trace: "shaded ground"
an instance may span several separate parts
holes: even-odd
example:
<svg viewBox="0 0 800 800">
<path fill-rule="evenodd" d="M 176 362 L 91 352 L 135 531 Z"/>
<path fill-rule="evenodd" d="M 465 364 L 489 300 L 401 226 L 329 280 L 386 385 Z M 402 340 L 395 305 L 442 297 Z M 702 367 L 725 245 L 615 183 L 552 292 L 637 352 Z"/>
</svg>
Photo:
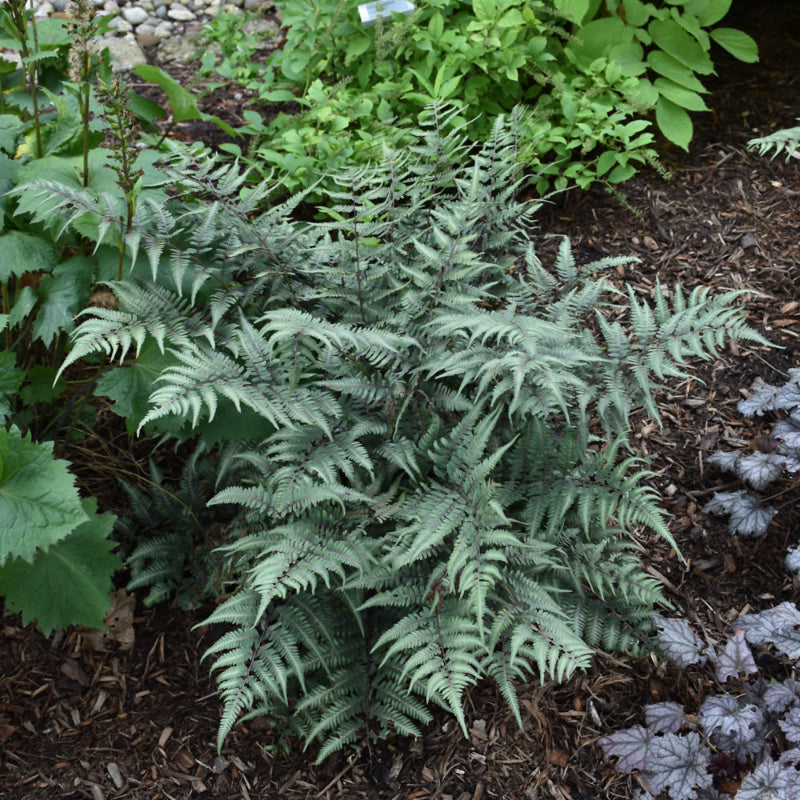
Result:
<svg viewBox="0 0 800 800">
<path fill-rule="evenodd" d="M 491 798 L 578 800 L 630 797 L 636 780 L 616 775 L 600 758 L 595 742 L 601 734 L 639 722 L 642 704 L 672 698 L 695 710 L 707 688 L 703 675 L 598 655 L 592 669 L 563 685 L 525 686 L 520 691 L 525 727 L 520 732 L 491 687 L 479 687 L 469 698 L 470 739 L 464 740 L 449 717 L 438 717 L 421 742 L 388 741 L 370 758 L 351 764 L 340 756 L 317 768 L 299 746 L 287 753 L 270 747 L 272 735 L 251 724 L 234 729 L 220 758 L 214 749 L 219 707 L 200 657 L 212 634 L 191 628 L 200 619 L 163 606 L 133 615 L 134 648 L 127 652 L 112 644 L 109 652 L 93 652 L 78 631 L 45 638 L 13 617 L 0 618 L 0 800 L 71 798 L 154 800 L 158 798 L 354 798 L 484 800 Z M 745 150 L 748 139 L 792 124 L 800 109 L 800 12 L 794 2 L 742 3 L 728 24 L 744 28 L 760 41 L 763 62 L 745 67 L 716 54 L 720 75 L 709 103 L 715 112 L 700 119 L 691 155 L 665 148 L 664 162 L 675 177 L 666 183 L 655 173 L 641 175 L 625 185 L 622 199 L 598 190 L 566 197 L 541 216 L 542 232 L 569 235 L 579 260 L 635 254 L 641 262 L 619 269 L 620 277 L 647 297 L 656 283 L 758 290 L 762 295 L 745 301 L 751 321 L 783 350 L 740 345 L 715 362 L 698 366 L 697 379 L 675 384 L 658 398 L 664 425 L 660 430 L 642 416 L 636 430 L 637 445 L 650 454 L 685 564 L 661 541 L 643 539 L 649 569 L 666 580 L 668 598 L 679 613 L 702 625 L 710 640 L 721 640 L 738 614 L 798 598 L 782 562 L 788 545 L 796 543 L 800 521 L 797 494 L 789 484 L 777 502 L 781 510 L 767 535 L 757 539 L 731 539 L 720 520 L 710 519 L 699 510 L 725 479 L 703 461 L 717 447 L 753 441 L 754 427 L 736 413 L 735 403 L 757 375 L 776 382 L 800 362 L 796 351 L 800 332 L 800 293 L 797 288 L 800 234 L 798 163 L 771 162 Z M 101 443 L 104 449 L 129 447 L 122 437 Z M 127 630 L 122 606 L 118 611 L 121 636 Z M 544 239 L 540 248 L 546 256 L 556 244 Z"/>
</svg>

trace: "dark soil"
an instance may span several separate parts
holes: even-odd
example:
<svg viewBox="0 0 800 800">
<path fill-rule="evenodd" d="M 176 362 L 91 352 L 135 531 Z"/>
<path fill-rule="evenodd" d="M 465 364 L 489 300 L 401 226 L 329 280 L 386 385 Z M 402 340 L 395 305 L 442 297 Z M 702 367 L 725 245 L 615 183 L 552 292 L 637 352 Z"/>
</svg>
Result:
<svg viewBox="0 0 800 800">
<path fill-rule="evenodd" d="M 520 686 L 524 730 L 520 731 L 493 688 L 482 685 L 470 694 L 466 711 L 471 726 L 468 740 L 445 714 L 437 718 L 421 741 L 388 740 L 369 757 L 350 763 L 342 754 L 318 768 L 298 743 L 287 752 L 273 747 L 275 735 L 250 723 L 233 730 L 220 757 L 214 748 L 219 709 L 202 655 L 212 633 L 192 627 L 204 618 L 163 606 L 137 611 L 130 624 L 136 641 L 129 651 L 112 642 L 104 653 L 93 650 L 79 630 L 45 637 L 12 615 L 0 620 L 0 799 L 9 800 L 72 798 L 151 800 L 158 798 L 342 798 L 587 800 L 630 797 L 637 780 L 616 774 L 601 758 L 595 742 L 600 735 L 640 722 L 642 704 L 672 698 L 694 711 L 710 687 L 701 670 L 680 672 L 655 663 L 598 654 L 590 671 L 562 684 Z M 800 231 L 798 164 L 767 160 L 747 150 L 748 139 L 793 124 L 800 107 L 800 6 L 790 0 L 766 3 L 739 2 L 726 24 L 749 31 L 761 44 L 762 63 L 746 66 L 715 53 L 719 76 L 710 82 L 712 114 L 698 116 L 691 154 L 663 146 L 663 163 L 674 176 L 667 182 L 655 171 L 633 178 L 617 197 L 600 189 L 563 196 L 541 214 L 541 250 L 547 258 L 556 244 L 543 234 L 568 235 L 581 262 L 608 256 L 636 256 L 639 261 L 617 269 L 617 277 L 648 297 L 657 283 L 757 291 L 742 300 L 752 324 L 780 348 L 738 344 L 716 361 L 691 366 L 694 378 L 674 383 L 658 396 L 663 428 L 640 416 L 635 428 L 636 445 L 649 455 L 684 561 L 665 542 L 642 535 L 648 569 L 664 581 L 673 614 L 687 616 L 713 643 L 724 639 L 739 614 L 798 598 L 783 562 L 787 547 L 796 543 L 800 520 L 797 489 L 787 483 L 777 501 L 779 512 L 767 535 L 755 539 L 730 538 L 722 521 L 701 513 L 702 506 L 727 480 L 703 461 L 717 447 L 751 446 L 760 427 L 741 418 L 734 405 L 757 375 L 777 383 L 799 362 L 800 296 L 797 289 Z M 94 490 L 103 479 L 93 468 L 104 452 L 142 464 L 147 458 L 110 429 L 87 447 L 80 479 Z M 119 609 L 118 638 L 130 632 Z M 203 108 L 218 115 L 225 104 Z"/>
</svg>

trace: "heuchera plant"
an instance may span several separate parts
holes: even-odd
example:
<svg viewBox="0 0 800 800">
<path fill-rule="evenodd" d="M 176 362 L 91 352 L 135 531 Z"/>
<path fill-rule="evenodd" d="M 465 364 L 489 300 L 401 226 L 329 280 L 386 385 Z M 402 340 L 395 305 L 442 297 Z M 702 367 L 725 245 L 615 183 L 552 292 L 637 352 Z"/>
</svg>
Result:
<svg viewBox="0 0 800 800">
<path fill-rule="evenodd" d="M 745 454 L 718 450 L 708 458 L 707 462 L 736 475 L 752 490 L 761 491 L 782 477 L 786 471 L 791 474 L 800 471 L 800 369 L 789 369 L 789 380 L 783 386 L 774 386 L 757 377 L 752 385 L 750 396 L 738 403 L 737 408 L 745 416 L 749 418 L 769 412 L 784 412 L 772 427 L 770 435 L 763 439 L 759 449 Z M 731 492 L 715 493 L 711 501 L 704 506 L 703 512 L 729 515 L 728 526 L 730 533 L 755 536 L 765 533 L 776 512 L 774 508 L 762 504 L 758 496 L 744 489 Z M 792 550 L 787 558 L 787 564 L 794 573 L 800 568 L 800 547 Z"/>
<path fill-rule="evenodd" d="M 676 800 L 787 800 L 800 797 L 800 682 L 790 679 L 769 682 L 759 675 L 750 645 L 761 648 L 772 644 L 776 652 L 794 663 L 800 658 L 800 613 L 793 604 L 786 602 L 771 610 L 738 618 L 736 632 L 720 651 L 705 646 L 684 619 L 656 619 L 659 652 L 678 668 L 710 663 L 721 692 L 705 699 L 695 714 L 689 713 L 677 702 L 661 702 L 645 706 L 645 725 L 636 725 L 598 740 L 606 759 L 617 757 L 616 770 L 627 774 L 638 772 L 648 788 L 637 793 L 638 800 L 663 796 Z"/>
</svg>

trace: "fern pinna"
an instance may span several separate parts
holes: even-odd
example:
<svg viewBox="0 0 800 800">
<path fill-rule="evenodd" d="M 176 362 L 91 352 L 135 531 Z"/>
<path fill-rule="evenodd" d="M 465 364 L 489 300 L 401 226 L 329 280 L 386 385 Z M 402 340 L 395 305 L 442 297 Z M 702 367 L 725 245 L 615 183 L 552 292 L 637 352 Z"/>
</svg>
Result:
<svg viewBox="0 0 800 800">
<path fill-rule="evenodd" d="M 148 341 L 155 341 L 169 359 L 153 384 L 144 426 L 161 425 L 168 416 L 191 421 L 203 434 L 219 416 L 233 425 L 239 411 L 261 421 L 259 435 L 242 436 L 224 462 L 240 475 L 210 501 L 240 507 L 239 524 L 224 549 L 242 586 L 209 617 L 231 628 L 210 650 L 224 706 L 219 744 L 240 717 L 265 716 L 319 746 L 319 757 L 392 731 L 416 736 L 434 704 L 450 710 L 466 733 L 463 694 L 475 682 L 490 675 L 520 721 L 514 682 L 535 676 L 563 679 L 588 663 L 595 648 L 634 649 L 649 628 L 660 585 L 642 569 L 633 532 L 642 525 L 670 538 L 644 465 L 627 451 L 627 418 L 634 403 L 656 414 L 651 379 L 678 374 L 686 357 L 713 355 L 728 336 L 752 336 L 728 295 L 714 299 L 703 292 L 658 294 L 653 306 L 612 290 L 596 273 L 624 262 L 614 258 L 579 268 L 565 240 L 552 267 L 539 262 L 528 232 L 536 205 L 517 201 L 522 180 L 517 117 L 497 120 L 492 138 L 478 151 L 467 152 L 457 118 L 435 106 L 406 155 L 387 152 L 378 166 L 338 176 L 339 190 L 314 223 L 290 217 L 301 197 L 261 212 L 268 189 L 243 190 L 239 171 L 177 148 L 169 166 L 177 190 L 158 227 L 141 235 L 154 267 L 153 280 L 113 284 L 120 308 L 89 314 L 76 332 L 67 362 L 103 350 L 133 370 Z"/>
</svg>

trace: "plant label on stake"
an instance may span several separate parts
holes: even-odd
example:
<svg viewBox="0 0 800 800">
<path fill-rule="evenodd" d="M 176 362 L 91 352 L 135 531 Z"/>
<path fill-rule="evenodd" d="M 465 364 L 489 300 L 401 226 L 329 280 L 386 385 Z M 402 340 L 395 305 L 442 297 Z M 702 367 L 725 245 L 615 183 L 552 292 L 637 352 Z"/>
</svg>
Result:
<svg viewBox="0 0 800 800">
<path fill-rule="evenodd" d="M 377 2 L 371 2 L 360 4 L 358 8 L 359 13 L 362 24 L 366 27 L 374 26 L 379 17 L 386 20 L 390 20 L 392 12 L 408 15 L 415 11 L 415 6 L 407 0 L 377 0 Z"/>
</svg>

